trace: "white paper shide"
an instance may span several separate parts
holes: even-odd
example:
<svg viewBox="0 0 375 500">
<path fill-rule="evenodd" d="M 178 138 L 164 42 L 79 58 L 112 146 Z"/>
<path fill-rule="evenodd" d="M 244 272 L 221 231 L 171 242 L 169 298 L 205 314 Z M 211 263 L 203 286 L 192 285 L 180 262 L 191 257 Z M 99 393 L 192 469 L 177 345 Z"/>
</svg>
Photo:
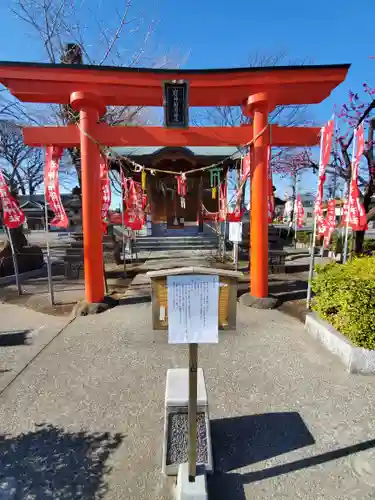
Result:
<svg viewBox="0 0 375 500">
<path fill-rule="evenodd" d="M 168 337 L 169 343 L 218 343 L 219 281 L 219 277 L 214 275 L 181 275 L 179 276 L 168 276 L 167 280 L 168 296 Z"/>
<path fill-rule="evenodd" d="M 232 242 L 241 242 L 242 240 L 242 223 L 240 222 L 229 222 L 229 240 Z"/>
</svg>

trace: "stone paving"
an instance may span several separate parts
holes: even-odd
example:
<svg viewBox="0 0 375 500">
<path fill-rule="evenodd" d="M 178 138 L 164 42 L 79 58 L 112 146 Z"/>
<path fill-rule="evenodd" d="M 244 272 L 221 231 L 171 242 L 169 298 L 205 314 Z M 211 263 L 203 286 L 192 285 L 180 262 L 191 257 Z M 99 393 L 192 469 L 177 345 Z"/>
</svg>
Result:
<svg viewBox="0 0 375 500">
<path fill-rule="evenodd" d="M 166 333 L 151 331 L 151 304 L 123 305 L 97 316 L 79 318 L 70 323 L 64 318 L 52 318 L 13 306 L 0 304 L 0 316 L 8 320 L 3 329 L 11 330 L 25 328 L 35 331 L 43 324 L 49 339 L 56 336 L 44 349 L 35 345 L 40 352 L 0 395 L 0 419 L 4 436 L 0 441 L 0 479 L 18 490 L 13 497 L 0 489 L 0 499 L 45 499 L 166 500 L 171 498 L 172 480 L 161 476 L 161 454 L 165 377 L 167 368 L 187 366 L 187 347 L 168 345 Z M 374 474 L 375 420 L 375 378 L 348 375 L 342 365 L 304 333 L 301 323 L 277 311 L 257 311 L 238 306 L 238 331 L 221 333 L 219 345 L 200 346 L 199 363 L 204 369 L 209 397 L 213 444 L 215 473 L 209 480 L 210 500 L 280 499 L 329 500 L 373 499 L 375 492 Z M 17 352 L 35 347 L 20 346 Z"/>
</svg>

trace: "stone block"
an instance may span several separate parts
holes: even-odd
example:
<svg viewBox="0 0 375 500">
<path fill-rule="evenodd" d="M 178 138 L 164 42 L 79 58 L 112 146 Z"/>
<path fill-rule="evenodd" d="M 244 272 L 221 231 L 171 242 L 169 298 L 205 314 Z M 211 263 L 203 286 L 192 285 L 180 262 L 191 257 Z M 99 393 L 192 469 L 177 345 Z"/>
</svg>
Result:
<svg viewBox="0 0 375 500">
<path fill-rule="evenodd" d="M 167 407 L 176 407 L 187 406 L 188 402 L 188 368 L 177 368 L 175 369 L 168 369 L 166 382 L 165 405 Z M 198 408 L 205 408 L 208 406 L 208 402 L 203 370 L 202 368 L 198 368 L 197 373 L 197 404 Z"/>
<path fill-rule="evenodd" d="M 199 473 L 196 477 L 194 482 L 189 481 L 188 467 L 188 463 L 184 463 L 179 466 L 177 478 L 177 483 L 175 493 L 175 500 L 208 500 L 207 484 L 206 477 L 204 471 L 199 471 Z"/>
<path fill-rule="evenodd" d="M 167 374 L 165 401 L 164 434 L 162 468 L 164 474 L 169 475 L 177 475 L 178 471 L 179 465 L 188 459 L 188 368 L 168 369 Z M 213 471 L 212 448 L 210 431 L 208 402 L 203 370 L 198 367 L 197 377 L 198 379 L 197 386 L 197 464 L 204 467 L 205 471 L 210 473 Z"/>
<path fill-rule="evenodd" d="M 310 313 L 306 315 L 305 330 L 322 344 L 324 348 L 329 351 L 340 359 L 350 373 L 357 373 L 371 375 L 375 375 L 375 351 L 355 346 L 350 340 L 338 331 L 328 322 L 318 317 L 317 313 Z"/>
</svg>

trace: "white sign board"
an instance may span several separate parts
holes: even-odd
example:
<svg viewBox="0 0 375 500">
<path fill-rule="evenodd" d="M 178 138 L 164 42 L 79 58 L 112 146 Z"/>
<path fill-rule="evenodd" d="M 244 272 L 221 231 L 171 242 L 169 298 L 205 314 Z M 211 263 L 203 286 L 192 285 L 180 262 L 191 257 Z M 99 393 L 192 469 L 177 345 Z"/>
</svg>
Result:
<svg viewBox="0 0 375 500">
<path fill-rule="evenodd" d="M 229 222 L 229 240 L 232 242 L 241 242 L 242 238 L 242 223 L 240 222 Z"/>
<path fill-rule="evenodd" d="M 188 343 L 218 343 L 219 283 L 219 277 L 216 275 L 180 275 L 180 276 L 167 276 L 168 304 L 168 341 L 173 344 Z"/>
</svg>

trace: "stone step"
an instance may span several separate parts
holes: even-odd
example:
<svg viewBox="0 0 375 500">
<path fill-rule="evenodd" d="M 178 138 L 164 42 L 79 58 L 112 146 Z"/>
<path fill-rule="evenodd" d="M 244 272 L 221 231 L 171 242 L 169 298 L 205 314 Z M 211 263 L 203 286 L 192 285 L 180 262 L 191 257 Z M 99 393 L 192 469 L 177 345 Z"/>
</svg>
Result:
<svg viewBox="0 0 375 500">
<path fill-rule="evenodd" d="M 158 236 L 143 236 L 137 237 L 137 241 L 163 241 L 167 240 L 172 241 L 209 241 L 216 240 L 216 236 L 209 236 L 204 235 L 200 236 L 168 236 L 164 237 Z"/>
<path fill-rule="evenodd" d="M 169 238 L 165 238 L 160 240 L 136 240 L 136 244 L 139 246 L 147 246 L 170 245 L 187 245 L 196 246 L 194 245 L 216 244 L 218 240 L 192 240 L 194 241 L 186 240 L 187 241 L 181 240 L 170 240 Z"/>
</svg>

